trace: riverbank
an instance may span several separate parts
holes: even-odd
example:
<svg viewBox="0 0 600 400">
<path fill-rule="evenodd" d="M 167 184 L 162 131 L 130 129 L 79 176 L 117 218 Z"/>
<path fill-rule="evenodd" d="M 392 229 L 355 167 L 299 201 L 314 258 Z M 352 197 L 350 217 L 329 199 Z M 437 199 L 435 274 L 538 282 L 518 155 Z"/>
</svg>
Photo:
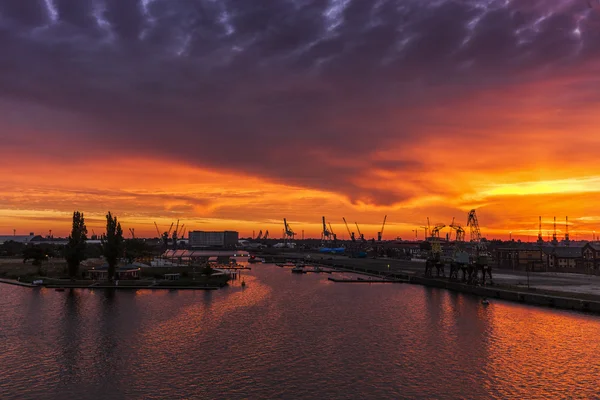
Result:
<svg viewBox="0 0 600 400">
<path fill-rule="evenodd" d="M 52 283 L 37 285 L 27 283 L 9 279 L 0 279 L 0 283 L 32 288 L 64 289 L 105 289 L 128 290 L 150 289 L 151 290 L 217 290 L 224 286 L 206 285 L 190 285 L 186 284 L 170 285 L 162 283 L 157 284 L 137 285 L 131 284 L 127 285 L 103 284 L 93 283 L 95 284 L 75 283 L 66 282 L 64 283 Z"/>
<path fill-rule="evenodd" d="M 319 265 L 344 271 L 397 280 L 412 284 L 416 284 L 459 292 L 476 296 L 515 302 L 533 305 L 600 314 L 600 296 L 594 294 L 575 292 L 520 287 L 498 284 L 483 286 L 471 285 L 442 278 L 425 278 L 417 271 L 422 268 L 407 271 L 405 266 L 403 271 L 399 273 L 398 268 L 380 268 L 381 260 L 364 260 L 360 266 L 354 265 L 349 265 L 338 258 L 337 260 L 319 260 Z M 363 282 L 368 283 L 369 279 Z M 377 265 L 372 262 L 377 261 Z"/>
<path fill-rule="evenodd" d="M 106 289 L 129 290 L 147 289 L 156 290 L 216 290 L 227 285 L 226 283 L 215 283 L 188 281 L 161 281 L 157 282 L 151 281 L 121 281 L 118 283 L 82 281 L 60 280 L 47 280 L 43 283 L 38 285 L 11 279 L 0 278 L 0 283 L 32 288 L 65 289 Z"/>
<path fill-rule="evenodd" d="M 10 279 L 0 278 L 0 283 L 10 284 L 13 285 L 27 287 L 35 287 L 37 286 L 30 283 L 22 282 L 21 282 L 17 280 Z"/>
</svg>

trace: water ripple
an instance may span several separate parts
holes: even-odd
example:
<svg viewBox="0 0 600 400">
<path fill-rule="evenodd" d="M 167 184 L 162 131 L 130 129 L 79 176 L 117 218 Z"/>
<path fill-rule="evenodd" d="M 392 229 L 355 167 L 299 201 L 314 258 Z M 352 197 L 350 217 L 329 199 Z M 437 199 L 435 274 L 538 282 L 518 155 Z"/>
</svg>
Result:
<svg viewBox="0 0 600 400">
<path fill-rule="evenodd" d="M 244 289 L 238 284 L 216 292 L 193 292 L 143 291 L 131 292 L 75 291 L 61 293 L 0 285 L 0 337 L 3 347 L 0 353 L 0 399 L 169 399 L 188 398 L 215 399 L 260 398 L 395 399 L 399 398 L 474 399 L 501 399 L 596 398 L 600 366 L 600 319 L 593 316 L 500 302 L 483 307 L 477 299 L 447 291 L 407 285 L 371 284 L 333 284 L 320 275 L 292 275 L 288 270 L 266 265 L 257 267 L 245 277 L 247 285 Z"/>
</svg>

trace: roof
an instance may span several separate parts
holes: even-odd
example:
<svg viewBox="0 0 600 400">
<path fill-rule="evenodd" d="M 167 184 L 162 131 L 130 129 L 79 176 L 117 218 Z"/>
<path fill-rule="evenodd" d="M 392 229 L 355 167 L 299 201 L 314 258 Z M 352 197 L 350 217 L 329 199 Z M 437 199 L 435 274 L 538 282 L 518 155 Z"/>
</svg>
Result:
<svg viewBox="0 0 600 400">
<path fill-rule="evenodd" d="M 589 242 L 591 243 L 587 243 L 587 247 L 588 246 L 594 250 L 596 251 L 600 251 L 600 243 L 593 243 Z"/>
<path fill-rule="evenodd" d="M 556 257 L 561 258 L 577 258 L 582 257 L 582 248 L 580 247 L 570 248 L 572 247 L 555 247 L 553 253 Z"/>
</svg>

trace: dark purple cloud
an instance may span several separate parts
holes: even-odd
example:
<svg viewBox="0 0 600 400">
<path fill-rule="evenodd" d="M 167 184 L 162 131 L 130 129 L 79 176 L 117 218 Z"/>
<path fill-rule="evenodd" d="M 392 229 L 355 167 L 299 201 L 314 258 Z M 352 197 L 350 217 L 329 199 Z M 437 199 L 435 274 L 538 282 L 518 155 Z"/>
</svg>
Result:
<svg viewBox="0 0 600 400">
<path fill-rule="evenodd" d="M 0 106 L 6 110 L 30 104 L 60 111 L 60 127 L 64 126 L 64 112 L 73 116 L 73 129 L 50 130 L 54 142 L 87 148 L 116 149 L 120 152 L 187 161 L 200 166 L 258 174 L 273 180 L 345 193 L 353 201 L 363 200 L 388 204 L 411 197 L 412 190 L 370 193 L 353 179 L 369 168 L 416 173 L 427 162 L 401 158 L 395 162 L 371 160 L 372 153 L 402 141 L 406 146 L 426 140 L 420 128 L 424 124 L 452 122 L 427 120 L 428 108 L 445 106 L 483 90 L 540 79 L 568 76 L 570 70 L 592 62 L 600 55 L 600 16 L 583 1 L 427 0 L 89 0 L 0 0 Z M 38 120 L 40 138 L 55 121 L 47 112 L 30 115 Z M 2 140 L 12 133 L 0 130 Z"/>
</svg>

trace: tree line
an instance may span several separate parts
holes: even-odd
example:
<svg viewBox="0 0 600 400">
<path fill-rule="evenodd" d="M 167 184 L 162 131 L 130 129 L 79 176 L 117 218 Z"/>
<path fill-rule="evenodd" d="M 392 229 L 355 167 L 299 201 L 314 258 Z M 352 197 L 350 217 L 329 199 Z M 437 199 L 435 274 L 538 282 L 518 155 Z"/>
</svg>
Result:
<svg viewBox="0 0 600 400">
<path fill-rule="evenodd" d="M 130 263 L 134 262 L 137 258 L 148 255 L 152 252 L 144 241 L 136 238 L 125 240 L 122 228 L 116 216 L 109 211 L 106 216 L 106 233 L 101 236 L 101 244 L 97 246 L 88 244 L 87 229 L 83 212 L 75 211 L 72 218 L 72 228 L 67 243 L 61 253 L 54 244 L 42 243 L 34 245 L 30 245 L 9 241 L 3 243 L 0 247 L 0 255 L 12 257 L 22 254 L 24 262 L 32 260 L 34 265 L 39 266 L 50 257 L 64 256 L 67 264 L 67 271 L 70 278 L 74 279 L 78 274 L 81 263 L 86 259 L 92 257 L 104 256 L 108 266 L 108 276 L 110 280 L 114 279 L 119 261 L 124 258 Z"/>
</svg>

